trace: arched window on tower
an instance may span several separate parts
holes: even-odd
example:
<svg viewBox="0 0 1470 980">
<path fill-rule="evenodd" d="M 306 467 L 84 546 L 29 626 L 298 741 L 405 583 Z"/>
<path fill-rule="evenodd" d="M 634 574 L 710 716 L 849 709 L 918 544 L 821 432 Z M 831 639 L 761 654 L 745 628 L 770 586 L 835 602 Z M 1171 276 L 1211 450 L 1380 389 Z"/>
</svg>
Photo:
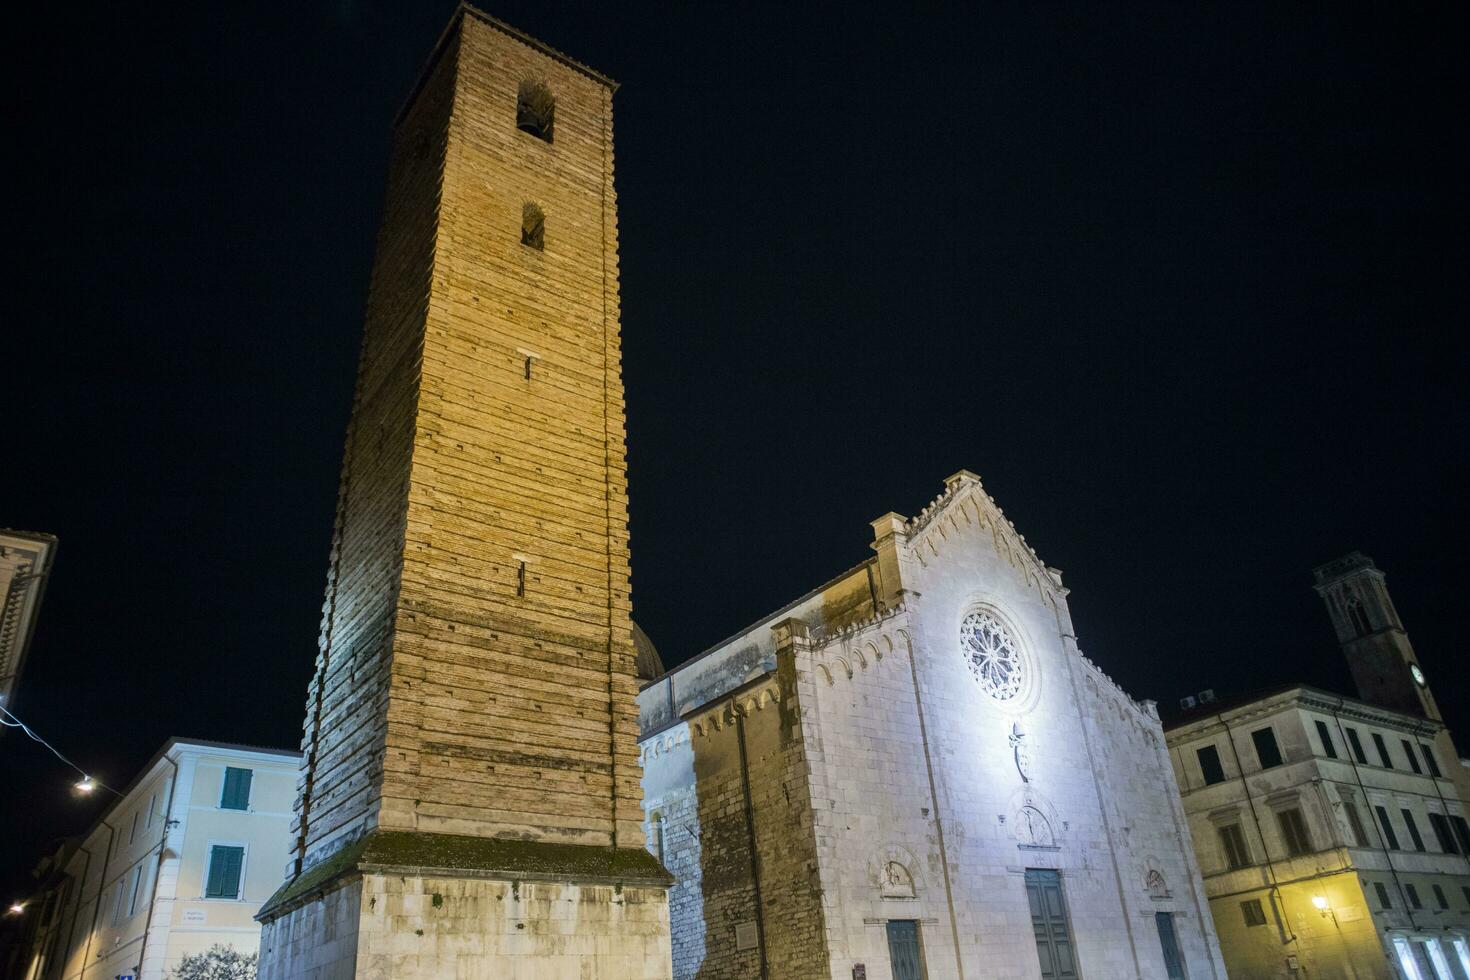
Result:
<svg viewBox="0 0 1470 980">
<path fill-rule="evenodd" d="M 555 101 L 548 87 L 544 84 L 527 78 L 520 83 L 517 102 L 516 124 L 517 128 L 549 143 L 553 140 Z"/>
<path fill-rule="evenodd" d="M 544 250 L 544 215 L 541 209 L 536 204 L 528 202 L 523 205 L 523 223 L 521 233 L 521 244 L 540 250 Z"/>
<path fill-rule="evenodd" d="M 1360 637 L 1368 635 L 1372 631 L 1366 611 L 1359 597 L 1350 594 L 1347 598 L 1346 605 L 1348 616 L 1356 635 Z"/>
</svg>

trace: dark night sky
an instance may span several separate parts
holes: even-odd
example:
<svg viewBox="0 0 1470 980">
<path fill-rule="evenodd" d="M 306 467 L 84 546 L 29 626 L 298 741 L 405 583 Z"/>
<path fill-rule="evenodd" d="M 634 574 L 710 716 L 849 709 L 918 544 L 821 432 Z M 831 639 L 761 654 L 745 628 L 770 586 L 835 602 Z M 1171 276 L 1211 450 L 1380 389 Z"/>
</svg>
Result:
<svg viewBox="0 0 1470 980">
<path fill-rule="evenodd" d="M 1083 650 L 1135 695 L 1167 702 L 1209 686 L 1223 693 L 1293 679 L 1346 689 L 1346 672 L 1310 582 L 1311 565 L 1358 547 L 1377 558 L 1451 722 L 1470 725 L 1470 696 L 1454 682 L 1465 547 L 1466 311 L 1465 27 L 1462 9 L 1409 10 L 1410 5 L 1008 6 L 941 13 L 848 4 L 818 12 L 744 5 L 562 5 L 504 0 L 489 11 L 620 79 L 617 125 L 635 617 L 677 663 L 866 556 L 873 517 L 919 511 L 953 470 L 972 468 L 1046 561 L 1065 570 Z M 294 747 L 314 652 L 338 472 L 393 117 L 453 6 L 341 3 L 58 6 L 8 32 L 11 271 L 0 348 L 7 383 L 0 524 L 56 533 L 62 544 L 16 708 L 24 718 L 100 777 L 121 785 L 170 734 Z M 69 796 L 71 775 L 32 742 L 0 737 L 0 899 L 25 893 L 28 867 L 55 836 L 83 829 L 99 805 Z"/>
</svg>

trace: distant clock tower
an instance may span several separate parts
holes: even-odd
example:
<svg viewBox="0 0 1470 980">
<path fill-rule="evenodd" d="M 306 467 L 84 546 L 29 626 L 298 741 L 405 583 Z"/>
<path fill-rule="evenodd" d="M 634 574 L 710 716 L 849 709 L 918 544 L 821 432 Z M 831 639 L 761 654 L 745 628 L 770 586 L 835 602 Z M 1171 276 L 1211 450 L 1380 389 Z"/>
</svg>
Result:
<svg viewBox="0 0 1470 980">
<path fill-rule="evenodd" d="M 1384 575 L 1367 556 L 1354 551 L 1344 557 L 1314 568 L 1315 588 L 1325 603 L 1362 700 L 1436 721 L 1443 721 L 1425 675 L 1386 588 Z"/>
</svg>

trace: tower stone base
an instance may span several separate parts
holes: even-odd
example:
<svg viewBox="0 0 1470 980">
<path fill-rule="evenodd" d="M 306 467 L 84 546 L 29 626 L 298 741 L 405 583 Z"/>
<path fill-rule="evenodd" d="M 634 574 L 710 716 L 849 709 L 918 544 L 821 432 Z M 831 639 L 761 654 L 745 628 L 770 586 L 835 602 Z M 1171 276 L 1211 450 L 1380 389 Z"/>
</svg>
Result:
<svg viewBox="0 0 1470 980">
<path fill-rule="evenodd" d="M 442 835 L 379 833 L 295 878 L 264 906 L 259 980 L 418 980 L 672 980 L 666 875 L 645 852 L 615 852 L 610 849 L 447 838 Z M 431 855 L 457 867 L 424 867 L 422 861 Z"/>
</svg>

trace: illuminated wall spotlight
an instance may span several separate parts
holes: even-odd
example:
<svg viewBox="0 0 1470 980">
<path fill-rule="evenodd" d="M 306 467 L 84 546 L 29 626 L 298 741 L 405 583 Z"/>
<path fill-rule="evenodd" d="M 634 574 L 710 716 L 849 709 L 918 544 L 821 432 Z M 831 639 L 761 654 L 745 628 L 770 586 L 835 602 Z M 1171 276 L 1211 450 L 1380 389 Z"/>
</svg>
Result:
<svg viewBox="0 0 1470 980">
<path fill-rule="evenodd" d="M 12 902 L 8 909 L 8 914 L 17 915 L 21 914 L 25 908 L 24 903 L 18 901 L 16 902 Z"/>
<path fill-rule="evenodd" d="M 1326 913 L 1330 907 L 1328 901 L 1324 896 L 1315 896 L 1311 899 L 1313 906 L 1320 912 Z"/>
<path fill-rule="evenodd" d="M 82 779 L 74 785 L 78 791 L 85 793 L 90 793 L 95 789 L 96 784 L 92 777 L 84 775 Z"/>
</svg>

